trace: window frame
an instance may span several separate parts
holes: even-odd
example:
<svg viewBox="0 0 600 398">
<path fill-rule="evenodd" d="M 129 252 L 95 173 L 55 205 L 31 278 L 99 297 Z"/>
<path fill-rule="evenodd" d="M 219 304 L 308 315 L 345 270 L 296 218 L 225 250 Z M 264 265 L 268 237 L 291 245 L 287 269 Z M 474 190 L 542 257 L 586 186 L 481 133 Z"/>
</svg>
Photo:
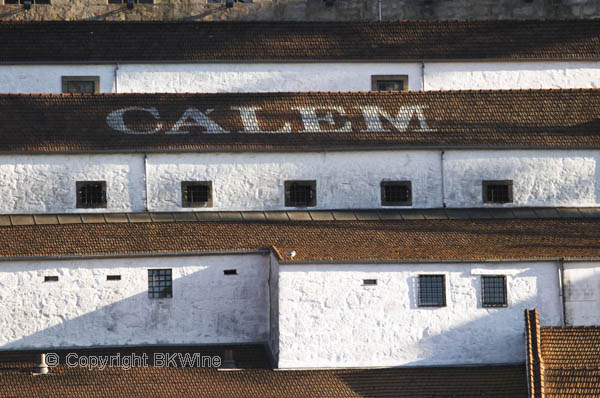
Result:
<svg viewBox="0 0 600 398">
<path fill-rule="evenodd" d="M 51 0 L 31 0 L 31 5 L 52 5 Z M 7 2 L 7 0 L 4 0 L 3 5 L 24 5 L 26 1 L 22 0 L 17 0 L 14 2 Z"/>
<path fill-rule="evenodd" d="M 507 276 L 505 275 L 494 274 L 496 275 L 481 275 L 481 297 L 482 307 L 491 308 L 497 308 L 508 307 Z M 503 278 L 503 299 L 504 299 L 502 304 L 494 303 L 486 303 L 485 298 L 485 287 L 484 278 Z"/>
<path fill-rule="evenodd" d="M 108 203 L 107 186 L 106 181 L 76 181 L 76 208 L 83 209 L 89 209 L 108 208 Z M 82 186 L 89 184 L 101 184 L 103 202 L 99 204 L 95 204 L 89 205 L 81 203 L 80 190 Z"/>
<path fill-rule="evenodd" d="M 382 180 L 380 184 L 381 206 L 412 206 L 412 182 L 409 180 Z M 385 194 L 385 190 L 386 186 L 390 186 L 392 185 L 407 185 L 409 192 L 409 197 L 407 201 L 397 201 L 399 202 L 387 201 L 385 199 L 386 195 Z"/>
<path fill-rule="evenodd" d="M 94 89 L 93 94 L 99 93 L 100 93 L 100 76 L 61 76 L 61 86 L 63 94 L 75 94 L 79 95 L 88 94 L 92 94 L 92 93 L 71 93 L 67 91 L 68 84 L 69 82 L 92 81 L 94 85 Z"/>
<path fill-rule="evenodd" d="M 497 205 L 503 205 L 511 203 L 514 203 L 513 188 L 513 180 L 482 180 L 482 199 L 484 204 Z M 489 185 L 508 185 L 508 194 L 509 200 L 506 202 L 497 202 L 491 201 L 488 197 L 488 189 L 487 189 Z"/>
<path fill-rule="evenodd" d="M 148 268 L 148 297 L 151 299 L 173 299 L 173 268 Z M 160 282 L 162 282 L 160 272 L 162 271 L 168 271 L 169 280 L 167 281 L 169 282 L 167 295 L 163 296 L 161 291 L 156 292 L 156 289 L 161 289 Z M 158 271 L 158 281 L 159 285 L 157 286 L 154 285 L 154 280 L 155 282 L 153 272 Z M 160 294 L 157 297 L 156 294 Z M 150 277 L 152 273 L 152 278 Z"/>
<path fill-rule="evenodd" d="M 284 202 L 285 207 L 293 207 L 298 208 L 315 207 L 317 204 L 317 184 L 316 180 L 286 180 L 284 183 L 284 193 L 285 197 Z M 290 191 L 293 184 L 297 184 L 310 185 L 310 188 L 313 193 L 310 202 L 307 204 L 295 204 L 291 202 Z"/>
<path fill-rule="evenodd" d="M 417 293 L 418 291 L 417 298 L 417 303 L 418 307 L 431 308 L 442 308 L 447 306 L 446 291 L 446 276 L 443 274 L 419 274 L 417 280 L 418 280 Z M 421 277 L 441 277 L 442 281 L 442 304 L 423 304 L 421 296 Z"/>
<path fill-rule="evenodd" d="M 127 4 L 127 0 L 107 0 L 106 4 L 111 5 L 125 5 Z M 133 0 L 135 5 L 136 4 L 147 5 L 152 5 L 156 4 L 154 0 Z"/>
<path fill-rule="evenodd" d="M 403 85 L 401 92 L 408 91 L 408 75 L 371 75 L 371 91 L 384 92 L 395 92 L 398 90 L 380 90 L 376 87 L 379 81 L 402 81 Z"/>
<path fill-rule="evenodd" d="M 192 208 L 213 207 L 213 188 L 212 181 L 181 181 L 181 201 L 182 207 L 187 208 Z M 186 201 L 187 193 L 187 188 L 194 185 L 207 186 L 208 188 L 208 200 L 203 204 L 199 202 L 198 204 L 191 202 Z"/>
</svg>

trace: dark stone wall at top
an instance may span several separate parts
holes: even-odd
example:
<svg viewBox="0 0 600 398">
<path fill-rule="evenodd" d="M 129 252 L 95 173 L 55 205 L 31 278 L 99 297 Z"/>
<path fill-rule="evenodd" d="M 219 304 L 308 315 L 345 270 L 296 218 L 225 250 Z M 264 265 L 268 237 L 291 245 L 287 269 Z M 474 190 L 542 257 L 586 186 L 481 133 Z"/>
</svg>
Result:
<svg viewBox="0 0 600 398">
<path fill-rule="evenodd" d="M 254 0 L 252 4 L 236 3 L 233 8 L 227 8 L 222 4 L 208 3 L 216 0 L 154 0 L 154 4 L 136 4 L 133 10 L 127 10 L 124 5 L 107 4 L 107 0 L 51 0 L 51 5 L 34 5 L 27 11 L 20 5 L 0 5 L 0 20 L 80 20 L 84 19 L 111 20 L 239 20 L 339 21 L 378 20 L 380 12 L 382 20 L 422 19 L 526 19 L 589 18 L 600 17 L 600 0 L 343 0 L 333 0 L 333 5 L 328 6 L 325 0 Z M 1 4 L 6 0 L 0 0 Z"/>
</svg>

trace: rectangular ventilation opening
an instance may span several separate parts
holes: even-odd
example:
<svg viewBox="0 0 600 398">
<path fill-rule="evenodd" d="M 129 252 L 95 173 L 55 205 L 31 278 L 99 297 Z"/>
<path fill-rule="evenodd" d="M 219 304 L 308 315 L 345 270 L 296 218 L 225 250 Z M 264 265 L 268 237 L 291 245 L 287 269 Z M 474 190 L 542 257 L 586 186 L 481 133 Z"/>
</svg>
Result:
<svg viewBox="0 0 600 398">
<path fill-rule="evenodd" d="M 44 278 L 44 282 L 58 282 L 59 278 L 58 276 L 45 276 Z"/>
<path fill-rule="evenodd" d="M 483 181 L 483 203 L 498 204 L 509 203 L 513 202 L 513 184 L 512 180 L 504 180 L 500 181 Z"/>
<path fill-rule="evenodd" d="M 121 275 L 107 275 L 107 281 L 117 281 L 121 280 Z"/>
<path fill-rule="evenodd" d="M 285 207 L 309 207 L 316 206 L 316 181 L 311 180 L 309 181 L 285 181 Z"/>
<path fill-rule="evenodd" d="M 377 285 L 377 280 L 375 279 L 364 279 L 363 281 L 363 285 L 368 286 L 372 286 Z"/>
<path fill-rule="evenodd" d="M 237 270 L 235 269 L 231 269 L 227 270 L 224 270 L 224 275 L 237 275 Z"/>
</svg>

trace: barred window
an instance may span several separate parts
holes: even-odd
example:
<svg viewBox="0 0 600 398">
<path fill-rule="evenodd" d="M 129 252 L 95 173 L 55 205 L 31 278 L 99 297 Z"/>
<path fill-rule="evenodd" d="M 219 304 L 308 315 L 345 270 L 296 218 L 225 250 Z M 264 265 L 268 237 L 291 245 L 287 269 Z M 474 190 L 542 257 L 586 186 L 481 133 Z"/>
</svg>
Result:
<svg viewBox="0 0 600 398">
<path fill-rule="evenodd" d="M 148 293 L 150 298 L 172 298 L 172 269 L 148 269 Z"/>
<path fill-rule="evenodd" d="M 212 182 L 208 181 L 201 181 L 197 182 L 187 181 L 181 183 L 182 189 L 182 207 L 212 207 Z"/>
<path fill-rule="evenodd" d="M 316 206 L 316 181 L 285 181 L 285 206 L 292 207 L 309 207 Z"/>
<path fill-rule="evenodd" d="M 154 4 L 154 0 L 133 0 L 133 3 L 138 4 Z M 126 4 L 127 2 L 127 0 L 108 0 L 108 4 Z"/>
<path fill-rule="evenodd" d="M 408 206 L 412 205 L 412 196 L 411 181 L 381 181 L 381 201 L 383 206 Z"/>
<path fill-rule="evenodd" d="M 445 275 L 419 275 L 419 284 L 418 288 L 419 294 L 418 300 L 419 302 L 418 306 L 437 307 L 441 307 L 446 306 L 445 289 Z"/>
<path fill-rule="evenodd" d="M 495 204 L 509 203 L 513 201 L 513 184 L 511 180 L 506 180 L 502 181 L 483 181 L 483 202 L 486 203 L 497 203 Z"/>
<path fill-rule="evenodd" d="M 484 307 L 507 306 L 507 299 L 506 276 L 482 276 L 482 303 Z"/>
<path fill-rule="evenodd" d="M 77 199 L 77 208 L 104 208 L 107 206 L 106 193 L 106 181 L 79 181 L 76 183 Z"/>
<path fill-rule="evenodd" d="M 33 5 L 48 5 L 50 4 L 50 0 L 30 0 L 30 4 Z M 4 0 L 4 4 L 8 5 L 13 4 L 25 4 L 27 0 Z"/>
</svg>

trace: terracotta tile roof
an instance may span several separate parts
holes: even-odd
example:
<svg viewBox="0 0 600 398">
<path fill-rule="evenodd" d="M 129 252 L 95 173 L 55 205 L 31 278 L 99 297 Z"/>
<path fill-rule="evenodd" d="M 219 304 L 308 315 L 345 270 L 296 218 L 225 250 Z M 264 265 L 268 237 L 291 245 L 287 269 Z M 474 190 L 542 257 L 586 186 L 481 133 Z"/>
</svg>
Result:
<svg viewBox="0 0 600 398">
<path fill-rule="evenodd" d="M 478 148 L 600 148 L 600 89 L 577 90 L 462 91 L 385 93 L 247 93 L 225 94 L 120 94 L 88 95 L 0 95 L 0 152 L 123 151 L 263 151 L 274 150 L 293 151 L 333 149 L 473 147 Z M 347 118 L 334 113 L 335 126 L 322 122 L 319 130 L 309 123 L 306 130 L 299 111 L 293 107 L 343 107 Z M 230 133 L 207 134 L 204 127 L 174 127 L 182 117 L 182 123 L 194 124 L 193 120 L 182 115 L 190 108 L 204 112 L 223 129 Z M 277 131 L 288 123 L 292 133 L 245 133 L 240 112 L 232 107 L 260 107 L 255 113 L 262 131 Z M 409 116 L 405 126 L 399 116 L 395 126 L 372 110 L 375 105 L 395 119 L 402 108 Z M 117 117 L 107 120 L 108 114 L 128 107 L 154 108 L 159 113 L 154 115 L 148 111 L 132 110 L 124 113 L 123 121 Z M 372 108 L 361 111 L 359 106 Z M 168 133 L 172 128 L 179 133 Z M 422 111 L 423 121 L 417 109 Z M 122 132 L 125 127 L 130 133 Z M 130 132 L 151 132 L 145 134 Z"/>
<path fill-rule="evenodd" d="M 13 398 L 28 397 L 107 397 L 116 398 L 151 397 L 254 398 L 331 398 L 340 397 L 449 398 L 453 397 L 470 398 L 490 397 L 527 398 L 527 392 L 524 366 L 520 365 L 396 368 L 374 369 L 306 370 L 273 371 L 265 367 L 245 367 L 240 359 L 240 349 L 233 347 L 235 364 L 244 369 L 237 371 L 219 371 L 213 368 L 181 367 L 136 367 L 126 370 L 116 367 L 109 367 L 103 370 L 60 365 L 51 369 L 49 374 L 44 376 L 31 376 L 33 365 L 30 354 L 25 352 L 28 362 L 19 357 L 19 352 L 12 353 L 12 357 L 4 361 L 0 352 L 0 396 Z M 147 347 L 134 349 L 72 350 L 79 355 L 113 355 L 118 352 L 124 355 L 147 352 L 148 358 L 153 358 L 155 352 L 199 352 L 203 355 L 224 355 L 217 349 L 207 350 L 201 347 L 164 347 Z M 242 347 L 242 354 L 247 357 L 253 352 L 260 357 L 265 357 L 258 348 Z M 61 359 L 67 354 L 61 352 Z"/>
<path fill-rule="evenodd" d="M 529 370 L 535 379 L 541 381 L 541 391 L 536 389 L 536 398 L 588 397 L 589 398 L 600 397 L 600 326 L 573 326 L 547 327 L 538 325 L 539 345 L 539 360 L 529 355 L 528 362 Z M 536 342 L 528 340 L 528 351 L 536 351 Z M 537 311 L 529 311 L 532 316 L 537 317 Z"/>
<path fill-rule="evenodd" d="M 88 256 L 125 254 L 130 255 L 222 252 L 266 250 L 274 246 L 283 259 L 289 261 L 310 261 L 355 260 L 359 261 L 466 260 L 536 258 L 600 258 L 600 218 L 496 219 L 450 219 L 331 221 L 206 221 L 108 223 L 60 224 L 18 225 L 0 227 L 0 257 Z M 297 252 L 294 258 L 285 257 L 291 250 Z"/>
<path fill-rule="evenodd" d="M 169 22 L 5 22 L 0 24 L 0 62 L 101 61 L 166 61 L 271 60 L 411 60 L 434 59 L 600 59 L 600 20 L 503 21 L 414 21 L 392 22 Z M 35 38 L 23 46 L 23 37 Z"/>
</svg>

